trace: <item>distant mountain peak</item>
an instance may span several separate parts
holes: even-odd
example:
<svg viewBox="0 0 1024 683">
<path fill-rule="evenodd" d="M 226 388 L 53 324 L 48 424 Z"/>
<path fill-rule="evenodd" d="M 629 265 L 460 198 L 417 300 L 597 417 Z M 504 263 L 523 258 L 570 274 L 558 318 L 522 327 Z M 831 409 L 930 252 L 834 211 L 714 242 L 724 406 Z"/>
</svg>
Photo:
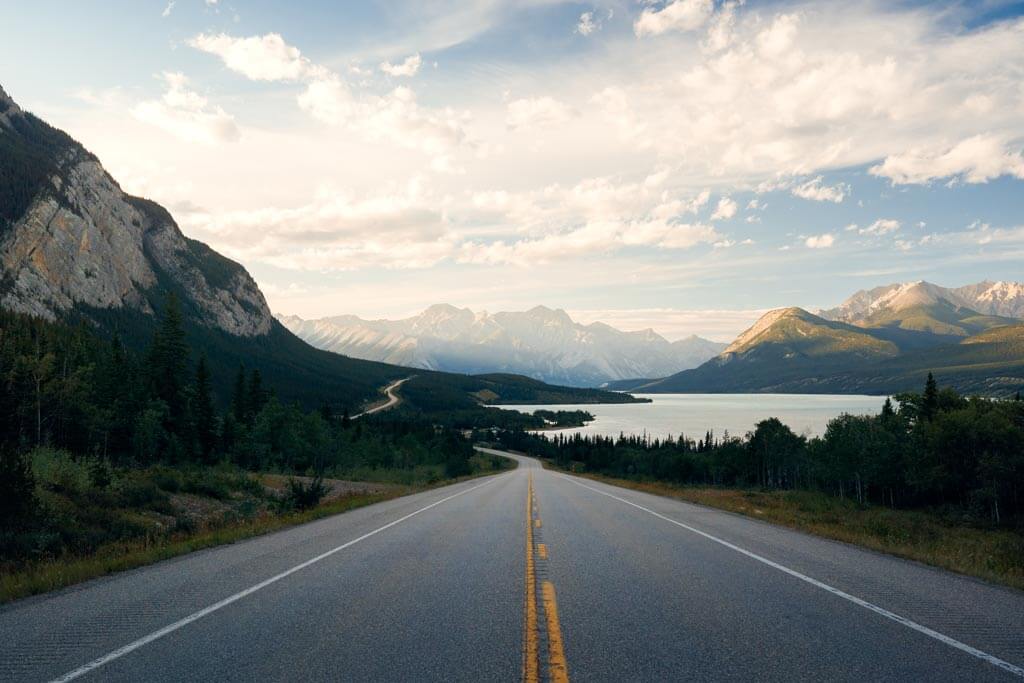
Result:
<svg viewBox="0 0 1024 683">
<path fill-rule="evenodd" d="M 470 309 L 441 304 L 428 307 L 419 315 L 400 320 L 363 320 L 350 315 L 304 321 L 293 316 L 279 316 L 279 320 L 290 330 L 313 345 L 355 357 L 412 366 L 466 373 L 514 372 L 542 380 L 578 386 L 596 386 L 611 380 L 668 374 L 697 365 L 720 352 L 725 345 L 696 337 L 672 344 L 652 330 L 625 333 L 601 322 L 585 325 L 575 322 L 564 309 L 538 306 L 519 312 L 475 313 Z"/>
<path fill-rule="evenodd" d="M 1024 283 L 986 280 L 975 284 L 954 288 L 948 288 L 922 280 L 912 282 L 896 283 L 857 292 L 835 308 L 821 311 L 822 317 L 857 324 L 862 324 L 881 314 L 891 315 L 918 307 L 944 304 L 957 309 L 968 309 L 984 315 L 992 315 L 1013 318 L 1024 318 Z"/>
</svg>

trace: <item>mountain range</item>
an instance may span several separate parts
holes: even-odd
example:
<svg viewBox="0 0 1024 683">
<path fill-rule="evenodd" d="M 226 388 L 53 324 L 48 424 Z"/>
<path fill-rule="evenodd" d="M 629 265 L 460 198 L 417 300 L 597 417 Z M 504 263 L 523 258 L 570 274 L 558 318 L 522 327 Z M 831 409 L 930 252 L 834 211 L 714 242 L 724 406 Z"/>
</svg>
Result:
<svg viewBox="0 0 1024 683">
<path fill-rule="evenodd" d="M 22 109 L 0 87 L 0 307 L 59 323 L 84 324 L 103 337 L 117 336 L 129 347 L 141 352 L 152 338 L 159 313 L 171 293 L 180 301 L 189 346 L 208 358 L 215 386 L 229 387 L 240 365 L 260 370 L 265 381 L 283 400 L 296 400 L 312 408 L 324 402 L 353 409 L 378 395 L 379 389 L 395 379 L 416 375 L 403 386 L 403 395 L 438 408 L 436 396 L 445 396 L 446 407 L 471 407 L 483 402 L 625 402 L 633 398 L 601 391 L 549 386 L 528 378 L 506 374 L 477 377 L 439 373 L 352 358 L 310 347 L 274 319 L 258 286 L 242 266 L 183 234 L 171 215 L 157 203 L 126 194 L 92 154 L 74 139 Z"/>
<path fill-rule="evenodd" d="M 964 392 L 1007 396 L 1024 388 L 1024 284 L 988 281 L 953 289 L 922 281 L 890 285 L 858 292 L 837 307 L 814 314 L 799 308 L 776 309 L 767 313 L 720 354 L 696 368 L 655 380 L 640 379 L 607 384 L 607 388 L 650 393 L 684 392 L 877 393 L 889 393 L 919 389 L 930 371 L 943 383 Z"/>
<path fill-rule="evenodd" d="M 626 333 L 600 322 L 584 325 L 576 322 L 563 310 L 538 306 L 523 312 L 476 313 L 469 309 L 439 303 L 415 316 L 398 320 L 366 320 L 350 315 L 307 320 L 294 316 L 279 316 L 280 323 L 313 346 L 354 357 L 420 368 L 472 374 L 502 372 L 521 374 L 546 382 L 584 387 L 638 376 L 657 377 L 697 366 L 724 350 L 727 345 L 693 336 L 672 343 L 650 329 Z"/>
</svg>

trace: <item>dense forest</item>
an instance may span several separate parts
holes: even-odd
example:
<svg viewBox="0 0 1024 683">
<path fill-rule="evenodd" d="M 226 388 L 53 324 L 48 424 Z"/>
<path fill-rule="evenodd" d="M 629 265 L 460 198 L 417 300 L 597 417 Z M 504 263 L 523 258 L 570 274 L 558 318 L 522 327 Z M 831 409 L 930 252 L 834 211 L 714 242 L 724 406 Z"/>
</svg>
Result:
<svg viewBox="0 0 1024 683">
<path fill-rule="evenodd" d="M 821 437 L 809 438 L 796 434 L 775 418 L 763 420 L 743 438 L 707 433 L 695 440 L 684 436 L 664 440 L 626 436 L 617 438 L 564 436 L 549 438 L 520 430 L 504 430 L 495 436 L 503 446 L 554 460 L 563 467 L 625 478 L 659 480 L 682 484 L 749 488 L 818 490 L 854 500 L 894 507 L 950 507 L 997 524 L 1021 525 L 1024 521 L 1024 403 L 1019 396 L 1009 400 L 966 398 L 949 389 L 939 389 L 930 375 L 923 392 L 896 395 L 877 416 L 843 415 L 832 420 Z"/>
<path fill-rule="evenodd" d="M 73 327 L 9 312 L 0 313 L 0 558 L 60 552 L 66 546 L 84 552 L 101 540 L 124 535 L 99 523 L 85 525 L 81 518 L 86 511 L 95 516 L 104 507 L 132 507 L 161 498 L 152 481 L 172 487 L 206 487 L 227 496 L 233 488 L 248 486 L 244 471 L 311 475 L 312 483 L 292 490 L 292 501 L 301 507 L 318 501 L 323 477 L 373 479 L 398 483 L 422 483 L 469 474 L 473 448 L 463 431 L 412 415 L 367 417 L 355 420 L 326 404 L 313 412 L 279 400 L 257 370 L 238 367 L 231 387 L 214 387 L 207 358 L 188 347 L 179 303 L 171 296 L 165 305 L 159 325 L 145 354 L 132 354 L 118 339 L 102 340 L 84 326 Z"/>
</svg>

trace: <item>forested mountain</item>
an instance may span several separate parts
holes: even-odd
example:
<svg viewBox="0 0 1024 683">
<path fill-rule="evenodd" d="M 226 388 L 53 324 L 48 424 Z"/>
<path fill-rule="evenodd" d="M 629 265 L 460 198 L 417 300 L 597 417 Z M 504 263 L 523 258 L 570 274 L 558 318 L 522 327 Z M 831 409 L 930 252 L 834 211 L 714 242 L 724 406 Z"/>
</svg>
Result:
<svg viewBox="0 0 1024 683">
<path fill-rule="evenodd" d="M 169 213 L 154 202 L 125 194 L 93 155 L 69 136 L 21 109 L 0 89 L 0 306 L 8 310 L 72 324 L 83 323 L 89 331 L 109 339 L 116 337 L 131 351 L 142 352 L 154 337 L 157 320 L 171 294 L 179 302 L 186 342 L 193 351 L 192 364 L 200 353 L 207 358 L 215 396 L 223 403 L 240 365 L 258 371 L 283 401 L 298 400 L 310 409 L 325 402 L 353 409 L 377 396 L 382 386 L 397 378 L 417 374 L 409 388 L 419 381 L 446 387 L 463 402 L 499 402 L 511 396 L 516 402 L 538 398 L 578 402 L 601 400 L 622 401 L 630 397 L 522 383 L 525 378 L 477 378 L 434 376 L 427 372 L 351 358 L 313 348 L 292 334 L 273 318 L 260 289 L 245 269 L 203 244 L 184 236 Z"/>
<path fill-rule="evenodd" d="M 466 373 L 518 373 L 547 382 L 594 387 L 609 381 L 640 376 L 661 376 L 697 366 L 721 352 L 726 345 L 693 336 L 671 343 L 650 329 L 627 333 L 600 322 L 584 325 L 576 322 L 564 311 L 538 306 L 527 311 L 488 313 L 442 304 L 433 306 L 413 317 L 397 320 L 365 320 L 349 315 L 307 320 L 294 316 L 280 316 L 280 321 L 294 333 L 316 347 L 355 357 L 423 368 Z"/>
<path fill-rule="evenodd" d="M 649 393 L 690 392 L 875 393 L 891 393 L 919 387 L 929 372 L 959 391 L 989 395 L 1012 395 L 1024 386 L 1024 325 L 1018 319 L 980 313 L 965 306 L 962 297 L 946 296 L 947 292 L 976 291 L 993 302 L 991 310 L 1016 310 L 1010 298 L 992 296 L 992 291 L 1009 292 L 1014 289 L 1000 282 L 993 286 L 947 290 L 923 283 L 911 283 L 905 287 L 881 288 L 853 296 L 843 307 L 827 312 L 833 319 L 817 316 L 798 308 L 779 309 L 766 314 L 718 356 L 699 367 L 661 379 L 614 383 L 608 388 Z"/>
<path fill-rule="evenodd" d="M 938 317 L 943 319 L 950 311 L 965 310 L 986 316 L 999 316 L 1011 318 L 1024 318 L 1024 284 L 1013 282 L 1001 282 L 986 281 L 957 288 L 947 288 L 923 281 L 892 284 L 857 292 L 837 307 L 819 312 L 823 318 L 870 326 L 881 323 L 920 318 L 921 312 L 929 309 L 943 311 Z M 948 333 L 966 336 L 960 331 L 952 328 Z M 920 323 L 910 322 L 909 327 L 919 327 Z M 944 333 L 941 327 L 935 332 Z"/>
</svg>

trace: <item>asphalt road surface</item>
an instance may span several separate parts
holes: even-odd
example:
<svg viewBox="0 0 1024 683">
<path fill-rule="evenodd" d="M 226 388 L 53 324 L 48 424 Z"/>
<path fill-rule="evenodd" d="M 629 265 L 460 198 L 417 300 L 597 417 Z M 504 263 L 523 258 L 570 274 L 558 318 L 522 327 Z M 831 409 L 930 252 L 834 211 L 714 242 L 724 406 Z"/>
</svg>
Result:
<svg viewBox="0 0 1024 683">
<path fill-rule="evenodd" d="M 306 680 L 386 681 L 407 680 L 602 680 L 606 681 L 729 680 L 1020 680 L 1024 673 L 1024 593 L 713 510 L 543 470 L 532 460 L 521 458 L 519 469 L 390 501 L 251 540 L 196 553 L 0 608 L 0 680 L 133 680 L 137 681 Z"/>
<path fill-rule="evenodd" d="M 386 386 L 384 390 L 387 398 L 386 402 L 368 409 L 353 416 L 353 419 L 372 414 L 388 410 L 396 406 L 401 402 L 401 398 L 397 393 L 398 388 L 404 383 L 413 378 L 411 377 L 401 379 L 397 380 Z"/>
</svg>

